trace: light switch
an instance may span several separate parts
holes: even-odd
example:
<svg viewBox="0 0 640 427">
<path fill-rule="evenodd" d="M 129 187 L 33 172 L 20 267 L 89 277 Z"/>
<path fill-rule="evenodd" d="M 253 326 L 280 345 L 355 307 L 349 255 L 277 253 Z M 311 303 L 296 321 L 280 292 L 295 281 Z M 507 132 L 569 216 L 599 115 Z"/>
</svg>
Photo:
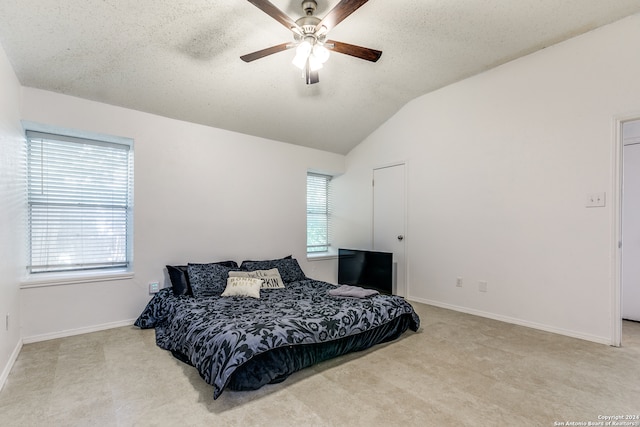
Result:
<svg viewBox="0 0 640 427">
<path fill-rule="evenodd" d="M 150 283 L 149 284 L 149 293 L 152 294 L 159 292 L 159 283 L 157 282 L 152 282 Z"/>
<path fill-rule="evenodd" d="M 606 206 L 606 195 L 605 191 L 600 193 L 592 193 L 587 195 L 586 206 L 587 207 L 602 207 Z"/>
</svg>

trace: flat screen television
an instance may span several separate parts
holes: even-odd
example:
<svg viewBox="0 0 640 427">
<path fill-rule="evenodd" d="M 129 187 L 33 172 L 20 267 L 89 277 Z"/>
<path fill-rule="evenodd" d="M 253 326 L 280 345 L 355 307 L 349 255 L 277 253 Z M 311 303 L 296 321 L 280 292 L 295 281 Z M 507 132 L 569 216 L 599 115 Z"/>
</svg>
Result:
<svg viewBox="0 0 640 427">
<path fill-rule="evenodd" d="M 373 289 L 385 294 L 393 294 L 393 253 L 372 251 L 339 248 L 338 262 L 338 283 L 341 285 L 350 285 Z"/>
</svg>

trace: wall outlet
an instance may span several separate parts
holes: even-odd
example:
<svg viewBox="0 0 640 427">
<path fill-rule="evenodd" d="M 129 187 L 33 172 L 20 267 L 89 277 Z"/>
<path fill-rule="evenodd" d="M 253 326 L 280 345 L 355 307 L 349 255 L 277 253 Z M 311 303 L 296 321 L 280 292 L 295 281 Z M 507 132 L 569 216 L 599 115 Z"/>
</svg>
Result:
<svg viewBox="0 0 640 427">
<path fill-rule="evenodd" d="M 8 312 L 6 315 L 5 321 L 5 325 L 6 331 L 9 331 L 9 323 L 10 315 Z"/>
<path fill-rule="evenodd" d="M 586 206 L 587 207 L 602 207 L 606 206 L 606 194 L 607 193 L 604 192 L 600 193 L 592 193 L 587 195 Z"/>
<path fill-rule="evenodd" d="M 487 292 L 488 281 L 479 281 L 478 283 L 478 287 L 480 292 Z"/>
<path fill-rule="evenodd" d="M 462 277 L 457 277 L 456 282 L 456 287 L 462 287 L 463 283 L 463 281 Z"/>
<path fill-rule="evenodd" d="M 152 294 L 159 292 L 159 283 L 157 282 L 150 282 L 149 285 L 149 293 Z"/>
</svg>

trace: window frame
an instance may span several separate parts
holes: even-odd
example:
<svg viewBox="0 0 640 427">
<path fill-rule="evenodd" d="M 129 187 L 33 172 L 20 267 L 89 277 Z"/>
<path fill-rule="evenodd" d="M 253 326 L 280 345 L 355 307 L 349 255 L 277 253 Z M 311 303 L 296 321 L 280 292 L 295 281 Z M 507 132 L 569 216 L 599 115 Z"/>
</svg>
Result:
<svg viewBox="0 0 640 427">
<path fill-rule="evenodd" d="M 26 227 L 27 252 L 26 257 L 26 277 L 20 287 L 40 286 L 47 283 L 57 284 L 103 280 L 114 280 L 133 277 L 133 255 L 134 171 L 134 141 L 130 138 L 65 129 L 36 123 L 23 121 L 23 126 L 25 133 L 25 179 L 27 184 L 25 205 L 27 222 Z M 33 256 L 32 207 L 31 189 L 29 185 L 32 180 L 30 150 L 31 141 L 39 138 L 46 138 L 53 140 L 61 141 L 71 147 L 77 142 L 79 150 L 87 146 L 114 148 L 122 156 L 117 161 L 125 172 L 124 183 L 119 183 L 119 188 L 126 200 L 115 210 L 120 210 L 120 216 L 123 220 L 124 236 L 124 249 L 119 252 L 122 256 L 122 260 L 109 266 L 106 258 L 102 258 L 102 264 L 97 268 L 91 268 L 83 265 L 77 266 L 65 266 L 61 268 L 45 268 L 38 271 L 33 271 L 34 260 Z M 91 237 L 84 235 L 84 241 L 91 241 Z M 109 170 L 109 165 L 105 165 L 105 171 Z M 86 210 L 83 215 L 87 215 Z"/>
<path fill-rule="evenodd" d="M 307 195 L 306 204 L 307 220 L 306 224 L 307 240 L 307 247 L 306 252 L 308 257 L 320 257 L 330 255 L 331 247 L 331 229 L 330 225 L 331 221 L 331 196 L 330 186 L 333 176 L 326 174 L 313 172 L 307 171 L 306 189 Z M 311 244 L 309 237 L 311 224 L 310 221 L 310 215 L 324 216 L 324 220 L 316 221 L 314 223 L 317 227 L 318 222 L 324 222 L 324 227 L 321 233 L 325 235 L 325 240 L 319 243 Z M 313 188 L 310 188 L 310 178 L 319 178 L 324 179 L 324 200 L 320 207 L 316 206 L 310 206 L 310 191 L 322 191 L 321 185 L 315 184 Z M 313 248 L 321 248 L 318 250 L 309 250 Z M 316 196 L 320 195 L 316 193 Z"/>
</svg>

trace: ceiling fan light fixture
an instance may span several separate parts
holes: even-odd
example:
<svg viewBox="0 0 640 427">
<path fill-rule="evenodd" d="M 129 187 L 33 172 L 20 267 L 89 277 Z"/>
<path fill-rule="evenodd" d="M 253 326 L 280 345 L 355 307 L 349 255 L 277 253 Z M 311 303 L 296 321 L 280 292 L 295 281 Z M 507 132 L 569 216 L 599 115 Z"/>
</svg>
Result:
<svg viewBox="0 0 640 427">
<path fill-rule="evenodd" d="M 322 61 L 318 60 L 314 55 L 310 55 L 308 59 L 308 61 L 309 67 L 311 71 L 316 71 L 322 68 L 324 66 L 323 65 Z"/>
<path fill-rule="evenodd" d="M 306 65 L 307 59 L 309 57 L 299 56 L 301 55 L 297 55 L 293 58 L 292 63 L 295 67 L 296 67 L 300 69 L 304 69 Z"/>
<path fill-rule="evenodd" d="M 383 52 L 376 50 L 327 39 L 327 33 L 346 18 L 366 3 L 369 0 L 334 0 L 338 3 L 322 19 L 315 15 L 317 4 L 317 0 L 300 0 L 304 15 L 295 21 L 279 9 L 269 0 L 247 0 L 284 26 L 292 32 L 295 40 L 291 43 L 284 43 L 254 52 L 240 57 L 244 62 L 250 62 L 287 49 L 296 47 L 296 54 L 292 61 L 293 65 L 302 70 L 306 84 L 319 83 L 318 71 L 329 58 L 330 54 L 329 50 L 373 62 L 377 61 Z"/>
<path fill-rule="evenodd" d="M 315 39 L 307 36 L 296 48 L 296 54 L 292 61 L 293 65 L 302 70 L 303 70 L 308 66 L 311 71 L 316 71 L 322 68 L 324 63 L 329 59 L 329 50 Z"/>
<path fill-rule="evenodd" d="M 310 41 L 305 39 L 304 41 L 303 41 L 297 46 L 296 51 L 296 56 L 303 56 L 307 57 L 312 51 L 313 47 L 311 42 Z"/>
<path fill-rule="evenodd" d="M 329 59 L 329 54 L 330 56 L 329 50 L 324 46 L 322 44 L 316 43 L 313 47 L 312 52 L 312 56 L 316 58 L 319 62 L 324 63 Z"/>
<path fill-rule="evenodd" d="M 312 44 L 307 40 L 303 40 L 296 48 L 296 54 L 292 61 L 293 65 L 300 69 L 304 69 L 306 65 L 308 58 L 312 51 Z"/>
</svg>

